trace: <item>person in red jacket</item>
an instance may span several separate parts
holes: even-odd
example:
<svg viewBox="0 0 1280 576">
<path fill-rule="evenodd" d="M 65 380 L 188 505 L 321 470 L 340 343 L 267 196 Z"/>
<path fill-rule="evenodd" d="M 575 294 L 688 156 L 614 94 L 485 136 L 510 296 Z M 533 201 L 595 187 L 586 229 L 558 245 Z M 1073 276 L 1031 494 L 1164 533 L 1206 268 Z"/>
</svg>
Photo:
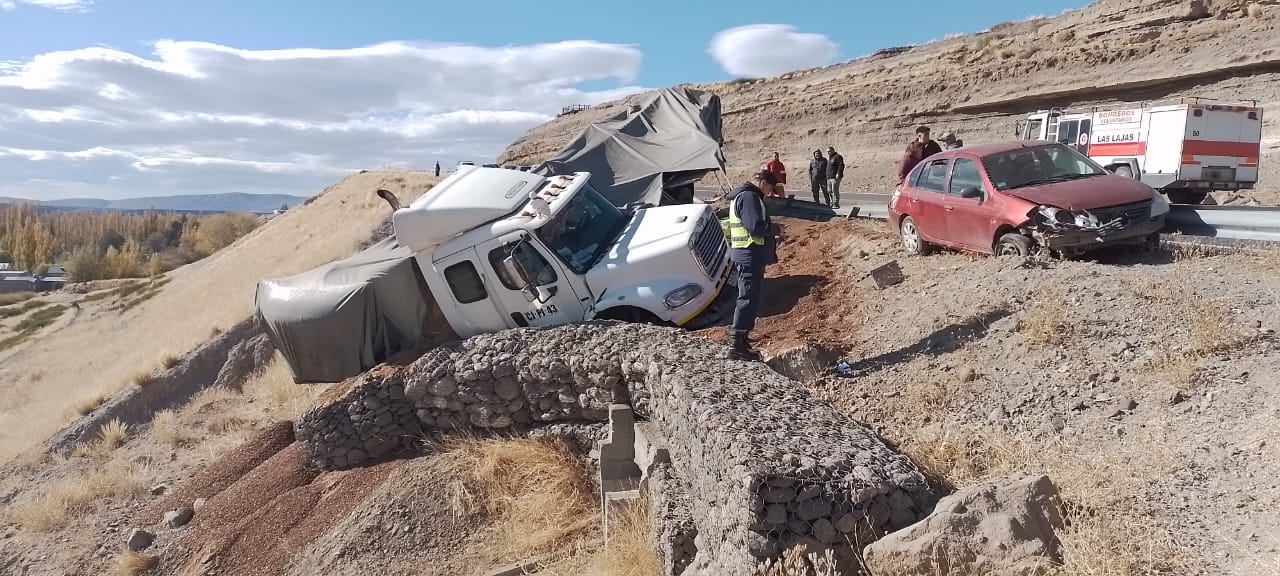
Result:
<svg viewBox="0 0 1280 576">
<path fill-rule="evenodd" d="M 900 163 L 898 177 L 900 183 L 923 158 L 923 153 L 926 145 L 920 140 L 912 140 L 907 146 Z"/>
<path fill-rule="evenodd" d="M 784 190 L 784 186 L 786 183 L 786 170 L 785 166 L 780 159 L 779 153 L 775 151 L 770 161 L 766 163 L 765 170 L 774 176 L 775 182 L 772 190 L 767 192 L 769 196 L 778 197 L 785 197 Z"/>
</svg>

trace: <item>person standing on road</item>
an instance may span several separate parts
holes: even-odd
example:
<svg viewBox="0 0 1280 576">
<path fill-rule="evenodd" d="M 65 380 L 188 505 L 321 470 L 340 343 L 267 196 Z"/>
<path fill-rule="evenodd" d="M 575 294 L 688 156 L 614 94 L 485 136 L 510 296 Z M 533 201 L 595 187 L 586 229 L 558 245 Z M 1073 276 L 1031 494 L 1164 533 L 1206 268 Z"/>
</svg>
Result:
<svg viewBox="0 0 1280 576">
<path fill-rule="evenodd" d="M 434 175 L 439 178 L 441 168 L 439 162 L 437 161 L 435 162 L 434 171 Z"/>
<path fill-rule="evenodd" d="M 833 147 L 829 146 L 827 150 L 828 156 L 826 177 L 828 181 L 827 187 L 829 191 L 828 206 L 834 209 L 840 209 L 840 185 L 844 177 L 845 167 L 845 163 L 843 157 L 835 151 Z"/>
<path fill-rule="evenodd" d="M 786 167 L 780 159 L 780 154 L 775 151 L 771 160 L 766 163 L 765 170 L 769 172 L 773 177 L 774 183 L 766 192 L 768 195 L 778 197 L 785 197 L 784 189 L 787 181 L 786 176 Z"/>
<path fill-rule="evenodd" d="M 827 205 L 830 205 L 830 194 L 828 190 L 828 183 L 827 179 L 828 169 L 828 161 L 823 156 L 820 150 L 815 150 L 809 166 L 809 175 L 811 182 L 811 190 L 814 203 L 819 203 L 819 191 L 821 191 Z"/>
<path fill-rule="evenodd" d="M 763 190 L 776 184 L 772 172 L 762 171 L 753 176 L 751 181 L 741 185 L 730 192 L 728 227 L 730 243 L 730 258 L 737 265 L 738 273 L 737 277 L 738 295 L 730 331 L 732 342 L 727 358 L 734 360 L 761 361 L 761 355 L 750 347 L 749 334 L 754 327 L 758 313 L 763 279 L 767 265 L 777 262 L 775 231 L 763 200 Z"/>
<path fill-rule="evenodd" d="M 920 161 L 942 151 L 940 145 L 935 141 L 930 138 L 930 127 L 921 125 L 917 128 L 915 132 L 916 141 L 921 143 L 923 147 L 921 153 Z"/>
</svg>

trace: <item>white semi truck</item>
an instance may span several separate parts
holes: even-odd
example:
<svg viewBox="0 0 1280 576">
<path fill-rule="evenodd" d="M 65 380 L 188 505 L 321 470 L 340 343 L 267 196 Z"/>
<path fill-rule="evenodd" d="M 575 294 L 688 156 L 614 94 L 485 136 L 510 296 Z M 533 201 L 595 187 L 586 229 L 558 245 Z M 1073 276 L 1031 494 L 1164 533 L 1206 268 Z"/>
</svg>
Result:
<svg viewBox="0 0 1280 576">
<path fill-rule="evenodd" d="M 1016 123 L 1017 138 L 1058 142 L 1074 147 L 1116 174 L 1140 180 L 1165 194 L 1174 203 L 1199 204 L 1210 191 L 1252 189 L 1258 181 L 1261 144 L 1262 109 L 1254 103 L 1225 105 L 1206 103 L 1193 97 L 1175 102 L 1135 107 L 1081 110 L 1050 109 L 1034 112 Z"/>
<path fill-rule="evenodd" d="M 725 234 L 710 205 L 694 204 L 654 207 L 616 208 L 591 186 L 589 172 L 546 178 L 534 173 L 509 169 L 463 166 L 406 207 L 383 191 L 378 191 L 393 206 L 392 225 L 398 242 L 412 251 L 420 271 L 444 317 L 458 336 L 464 337 L 516 327 L 541 327 L 593 319 L 612 319 L 696 327 L 709 323 L 726 310 L 732 269 Z"/>
</svg>

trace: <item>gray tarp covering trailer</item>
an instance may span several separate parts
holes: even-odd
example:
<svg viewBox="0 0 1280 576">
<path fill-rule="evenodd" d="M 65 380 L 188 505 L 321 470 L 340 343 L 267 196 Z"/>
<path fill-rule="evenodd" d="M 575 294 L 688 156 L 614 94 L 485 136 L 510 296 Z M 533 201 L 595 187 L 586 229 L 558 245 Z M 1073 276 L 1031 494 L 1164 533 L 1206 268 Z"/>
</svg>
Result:
<svg viewBox="0 0 1280 576">
<path fill-rule="evenodd" d="M 398 352 L 410 348 L 423 337 L 434 303 L 420 278 L 411 252 L 391 236 L 354 255 L 291 277 L 263 280 L 258 284 L 255 299 L 258 314 L 271 340 L 287 361 L 296 382 L 337 382 L 366 371 Z"/>
<path fill-rule="evenodd" d="M 668 88 L 648 97 L 638 108 L 589 126 L 550 160 L 536 167 L 533 172 L 546 176 L 565 175 L 580 171 L 591 172 L 593 187 L 617 206 L 638 202 L 659 205 L 692 202 L 692 184 L 711 171 L 726 169 L 722 146 L 722 127 L 720 99 L 716 94 L 687 88 Z"/>
</svg>

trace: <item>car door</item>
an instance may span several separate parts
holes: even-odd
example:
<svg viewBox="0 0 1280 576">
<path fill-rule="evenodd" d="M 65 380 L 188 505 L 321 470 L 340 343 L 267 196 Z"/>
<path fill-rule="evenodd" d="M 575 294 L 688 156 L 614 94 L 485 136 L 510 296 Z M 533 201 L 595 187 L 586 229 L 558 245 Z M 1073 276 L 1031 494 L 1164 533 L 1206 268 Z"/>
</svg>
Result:
<svg viewBox="0 0 1280 576">
<path fill-rule="evenodd" d="M 954 160 L 947 186 L 946 196 L 942 206 L 945 217 L 947 238 L 959 247 L 982 252 L 990 252 L 993 247 L 993 235 L 997 225 L 997 211 L 991 201 L 990 188 L 985 182 L 980 165 L 977 161 L 967 158 L 958 158 Z M 966 189 L 976 189 L 982 196 L 975 198 L 964 198 L 961 193 Z"/>
<path fill-rule="evenodd" d="M 908 189 L 909 206 L 908 213 L 913 217 L 922 236 L 929 241 L 936 243 L 947 243 L 943 204 L 945 197 L 945 188 L 949 159 L 925 160 L 925 165 L 915 176 L 914 181 Z"/>
<path fill-rule="evenodd" d="M 548 255 L 538 243 L 519 234 L 483 242 L 477 249 L 483 255 L 487 273 L 499 281 L 491 289 L 510 322 L 511 327 L 538 327 L 558 325 L 582 320 L 585 316 L 585 304 L 577 297 L 564 271 L 556 266 L 557 262 Z M 513 257 L 532 282 L 535 293 L 539 289 L 548 297 L 545 302 L 530 297 L 523 284 L 502 262 L 509 256 Z"/>
</svg>

